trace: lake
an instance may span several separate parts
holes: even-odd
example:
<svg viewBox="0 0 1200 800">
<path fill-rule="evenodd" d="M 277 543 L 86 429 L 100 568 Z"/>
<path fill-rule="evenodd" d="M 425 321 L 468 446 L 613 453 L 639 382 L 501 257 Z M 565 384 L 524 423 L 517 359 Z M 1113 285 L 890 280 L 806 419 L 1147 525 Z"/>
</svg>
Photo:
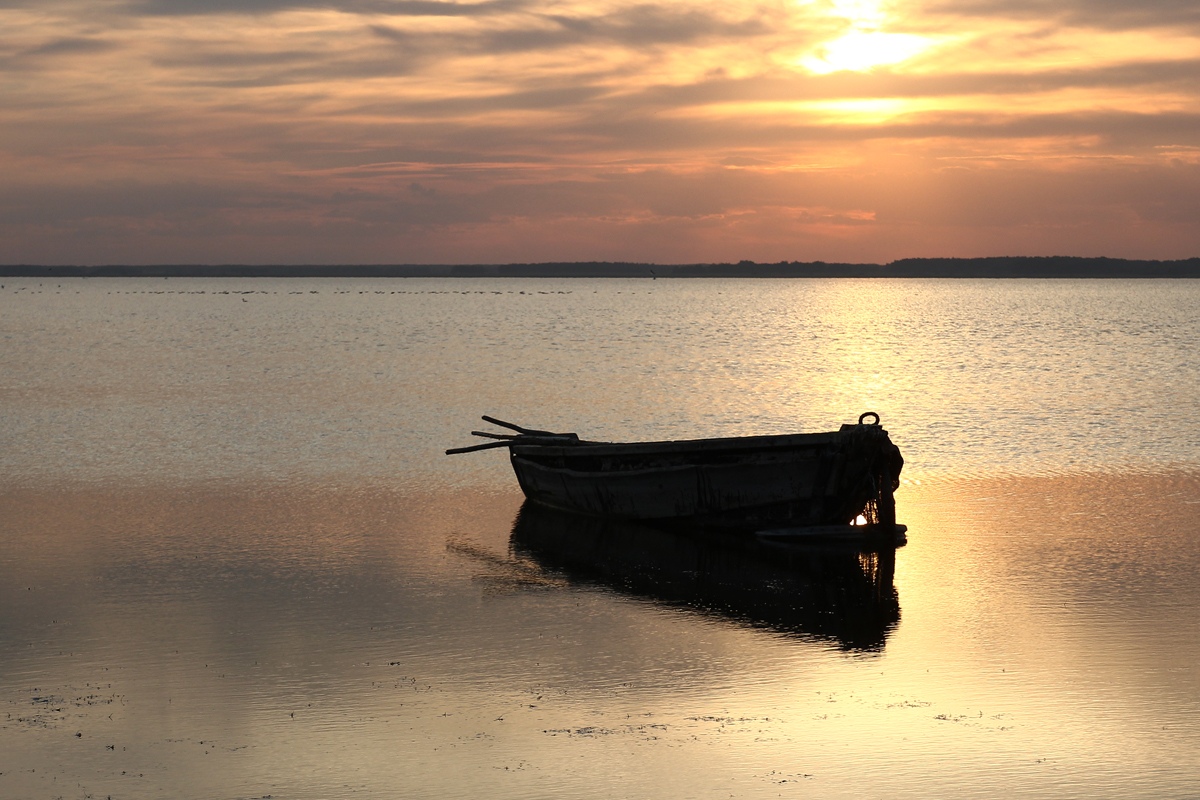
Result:
<svg viewBox="0 0 1200 800">
<path fill-rule="evenodd" d="M 87 279 L 0 280 L 0 796 L 16 798 L 525 798 L 1200 797 L 1200 282 L 1095 280 Z M 481 414 L 601 440 L 669 439 L 833 429 L 875 410 L 907 460 L 896 502 L 909 544 L 894 551 L 825 546 L 779 547 L 572 521 L 526 508 L 502 451 L 445 457 L 444 449 L 470 444 Z"/>
</svg>

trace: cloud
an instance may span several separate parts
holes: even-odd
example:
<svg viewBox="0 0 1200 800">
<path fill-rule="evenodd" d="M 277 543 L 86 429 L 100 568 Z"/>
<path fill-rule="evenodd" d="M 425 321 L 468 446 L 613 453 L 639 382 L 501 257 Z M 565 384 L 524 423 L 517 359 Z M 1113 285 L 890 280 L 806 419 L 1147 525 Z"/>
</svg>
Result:
<svg viewBox="0 0 1200 800">
<path fill-rule="evenodd" d="M 357 114 L 368 113 L 410 118 L 439 119 L 448 116 L 476 115 L 502 111 L 542 111 L 586 107 L 606 92 L 600 87 L 569 83 L 563 86 L 540 87 L 514 91 L 425 100 L 385 100 L 357 106 L 352 111 Z"/>
<path fill-rule="evenodd" d="M 732 79 L 719 76 L 684 84 L 650 86 L 633 96 L 629 102 L 651 108 L 683 108 L 721 103 L 772 102 L 865 98 L 923 98 L 978 94 L 995 95 L 1028 94 L 1075 88 L 1143 87 L 1157 85 L 1173 85 L 1192 90 L 1200 89 L 1200 59 L 1121 63 L 1087 68 L 970 72 L 945 71 L 931 74 L 879 70 L 868 73 L 842 72 L 819 75 L 761 75 Z"/>
<path fill-rule="evenodd" d="M 394 51 L 364 48 L 344 53 L 332 53 L 319 50 L 291 49 L 272 51 L 247 52 L 239 48 L 237 42 L 196 44 L 180 52 L 169 52 L 153 57 L 153 65 L 178 72 L 175 82 L 183 86 L 247 89 L 302 84 L 328 84 L 340 81 L 411 75 L 429 62 L 427 56 L 419 51 Z"/>
<path fill-rule="evenodd" d="M 1140 0 L 1134 3 L 1123 0 L 953 0 L 949 2 L 935 2 L 925 8 L 932 13 L 953 16 L 1008 18 L 1053 22 L 1058 24 L 1109 30 L 1123 30 L 1149 28 L 1177 28 L 1200 29 L 1200 6 L 1192 0 Z"/>
<path fill-rule="evenodd" d="M 7 224 L 20 222 L 56 225 L 90 219 L 123 219 L 144 221 L 156 218 L 169 218 L 254 205 L 262 207 L 261 198 L 251 201 L 245 184 L 214 181 L 205 183 L 190 179 L 181 181 L 98 181 L 86 185 L 70 184 L 65 185 L 41 184 L 18 181 L 0 190 L 0 222 Z"/>
<path fill-rule="evenodd" d="M 647 59 L 649 51 L 722 40 L 742 44 L 749 38 L 771 36 L 771 26 L 758 14 L 727 19 L 711 12 L 644 5 L 616 9 L 603 17 L 525 14 L 481 24 L 466 20 L 447 28 L 409 28 L 398 22 L 347 23 L 320 36 L 270 33 L 271 47 L 256 44 L 252 36 L 226 32 L 221 38 L 183 35 L 157 44 L 151 57 L 153 65 L 179 73 L 172 80 L 182 85 L 233 88 L 253 88 L 443 73 L 460 59 L 496 60 L 518 55 L 556 57 L 555 52 L 583 46 L 627 51 L 620 59 Z M 480 93 L 495 97 L 524 95 L 537 105 L 547 91 L 566 97 L 573 92 L 595 93 L 587 86 L 606 72 L 631 68 L 620 61 L 587 59 L 581 52 L 572 52 L 560 67 L 561 77 L 552 79 L 553 89 L 542 86 Z M 459 67 L 476 87 L 495 79 L 486 72 L 477 76 L 464 71 L 483 67 Z M 488 7 L 497 10 L 515 8 L 512 4 L 497 3 Z M 401 100 L 393 106 L 419 105 Z"/>
<path fill-rule="evenodd" d="M 364 261 L 369 262 L 504 261 L 567 259 L 735 260 L 738 255 L 764 261 L 850 256 L 875 261 L 910 246 L 928 255 L 976 255 L 983 242 L 1020 247 L 1049 246 L 1082 236 L 1111 255 L 1182 257 L 1200 212 L 1200 165 L 1127 165 L 1116 170 L 1103 163 L 1082 162 L 1067 171 L 1017 163 L 910 172 L 882 158 L 883 150 L 873 153 L 869 170 L 792 174 L 714 168 L 686 173 L 657 169 L 617 172 L 589 180 L 560 179 L 470 188 L 416 180 L 329 192 L 327 183 L 313 178 L 284 191 L 263 182 L 215 180 L 206 183 L 112 183 L 71 190 L 4 189 L 0 194 L 0 228 L 6 235 L 0 257 L 10 261 L 15 244 L 39 235 L 56 241 L 112 245 L 124 236 L 135 235 L 145 249 L 144 261 L 169 261 L 171 242 L 185 241 L 197 261 L 277 262 L 287 252 L 296 263 Z M 255 250 L 253 242 L 289 243 Z M 104 260 L 96 255 L 77 255 L 76 261 Z M 934 231 L 943 239 L 920 242 Z"/>
<path fill-rule="evenodd" d="M 850 23 L 819 5 L 712 1 L 676 3 L 485 0 L 481 3 L 367 0 L 137 0 L 49 0 L 38 8 L 0 0 L 0 68 L 11 71 L 0 130 L 0 261 L 40 251 L 136 253 L 140 235 L 156 242 L 158 260 L 205 260 L 242 248 L 247 259 L 384 260 L 398 248 L 430 260 L 556 257 L 685 259 L 704 250 L 763 260 L 801 257 L 795 243 L 821 240 L 823 259 L 963 253 L 973 228 L 982 241 L 1062 242 L 1060 253 L 1100 235 L 1171 253 L 1200 240 L 1189 192 L 1200 196 L 1200 58 L 1186 26 L 1130 35 L 1115 29 L 1064 32 L 1065 20 L 1094 6 L 979 2 L 941 5 L 957 15 L 881 19 L 883 29 L 919 31 L 938 43 L 912 59 L 883 68 L 812 75 L 801 65 Z M 936 253 L 902 250 L 922 234 L 947 249 Z M 1184 6 L 1157 4 L 1160 20 L 1188 19 Z M 1142 235 L 1153 226 L 1163 244 Z"/>
<path fill-rule="evenodd" d="M 438 0 L 145 0 L 128 6 L 135 15 L 165 16 L 203 16 L 223 14 L 260 15 L 303 9 L 326 9 L 352 14 L 360 14 L 425 17 L 483 16 L 510 11 L 523 5 L 522 0 L 486 0 L 476 3 L 442 2 Z"/>
<path fill-rule="evenodd" d="M 713 39 L 743 40 L 768 35 L 774 32 L 769 20 L 760 14 L 730 19 L 705 11 L 664 5 L 640 4 L 634 6 L 614 9 L 604 15 L 534 14 L 531 10 L 514 24 L 480 31 L 471 31 L 455 36 L 430 36 L 426 33 L 418 34 L 382 24 L 371 25 L 370 30 L 378 36 L 409 46 L 432 45 L 441 53 L 465 52 L 494 54 L 549 50 L 585 44 L 612 44 L 627 48 L 688 44 Z"/>
<path fill-rule="evenodd" d="M 41 41 L 37 44 L 23 47 L 9 47 L 6 52 L 0 49 L 0 73 L 7 71 L 29 72 L 43 69 L 56 62 L 67 61 L 82 56 L 95 56 L 119 49 L 120 45 L 116 42 L 101 38 L 91 37 L 60 37 Z"/>
<path fill-rule="evenodd" d="M 69 37 L 51 40 L 23 51 L 21 55 L 27 57 L 34 57 L 87 54 L 99 53 L 114 49 L 119 45 L 115 43 L 101 38 Z"/>
<path fill-rule="evenodd" d="M 672 5 L 641 4 L 600 16 L 582 16 L 548 15 L 548 19 L 559 25 L 564 33 L 578 37 L 583 41 L 611 41 L 627 47 L 689 43 L 710 38 L 725 39 L 742 39 L 763 36 L 773 32 L 770 22 L 761 13 L 729 20 L 700 10 Z"/>
</svg>

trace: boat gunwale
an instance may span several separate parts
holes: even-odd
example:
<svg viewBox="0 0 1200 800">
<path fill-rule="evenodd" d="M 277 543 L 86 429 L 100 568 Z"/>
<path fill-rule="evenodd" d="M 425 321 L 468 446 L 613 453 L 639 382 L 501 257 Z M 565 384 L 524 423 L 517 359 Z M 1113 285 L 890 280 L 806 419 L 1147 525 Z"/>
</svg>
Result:
<svg viewBox="0 0 1200 800">
<path fill-rule="evenodd" d="M 538 456 L 546 457 L 599 456 L 628 456 L 698 452 L 755 452 L 817 447 L 841 441 L 847 434 L 860 428 L 887 435 L 880 426 L 849 426 L 849 431 L 757 435 L 751 436 L 621 443 L 581 441 L 570 445 L 550 445 L 513 443 L 510 448 L 513 457 Z"/>
<path fill-rule="evenodd" d="M 661 476 L 667 473 L 681 473 L 697 469 L 703 466 L 693 462 L 680 462 L 675 463 L 628 469 L 620 469 L 619 474 L 623 480 L 634 479 L 641 477 Z M 525 463 L 521 465 L 523 469 L 528 468 L 540 469 L 550 473 L 583 479 L 600 477 L 611 478 L 617 471 L 606 469 L 577 469 L 565 466 L 552 466 L 526 458 Z"/>
</svg>

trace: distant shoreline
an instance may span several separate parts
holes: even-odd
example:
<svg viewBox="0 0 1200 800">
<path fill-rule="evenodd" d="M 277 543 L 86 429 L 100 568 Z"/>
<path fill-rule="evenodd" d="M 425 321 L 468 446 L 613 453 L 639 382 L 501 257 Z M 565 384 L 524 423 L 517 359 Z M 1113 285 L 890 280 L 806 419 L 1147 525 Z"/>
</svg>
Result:
<svg viewBox="0 0 1200 800">
<path fill-rule="evenodd" d="M 131 265 L 80 266 L 76 265 L 0 265 L 0 277 L 166 277 L 371 278 L 434 277 L 492 278 L 955 278 L 1200 278 L 1200 258 L 1166 261 L 1071 257 L 992 257 L 986 258 L 902 259 L 885 264 L 809 262 L 680 264 L 665 265 L 627 262 L 562 262 L 515 264 L 411 265 Z"/>
</svg>

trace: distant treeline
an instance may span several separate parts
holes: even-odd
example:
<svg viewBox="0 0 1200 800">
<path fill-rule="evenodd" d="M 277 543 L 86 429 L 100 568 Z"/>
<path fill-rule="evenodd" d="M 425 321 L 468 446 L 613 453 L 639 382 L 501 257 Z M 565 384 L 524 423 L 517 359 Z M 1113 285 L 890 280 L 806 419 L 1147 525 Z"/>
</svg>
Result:
<svg viewBox="0 0 1200 800">
<path fill-rule="evenodd" d="M 595 262 L 471 265 L 110 265 L 96 266 L 0 265 L 0 277 L 295 277 L 299 278 L 400 277 L 536 277 L 751 278 L 1093 278 L 1200 278 L 1200 258 L 1166 261 L 1071 257 L 994 257 L 966 258 L 905 259 L 883 264 L 810 262 L 757 263 L 753 262 L 667 265 L 621 262 Z"/>
</svg>

